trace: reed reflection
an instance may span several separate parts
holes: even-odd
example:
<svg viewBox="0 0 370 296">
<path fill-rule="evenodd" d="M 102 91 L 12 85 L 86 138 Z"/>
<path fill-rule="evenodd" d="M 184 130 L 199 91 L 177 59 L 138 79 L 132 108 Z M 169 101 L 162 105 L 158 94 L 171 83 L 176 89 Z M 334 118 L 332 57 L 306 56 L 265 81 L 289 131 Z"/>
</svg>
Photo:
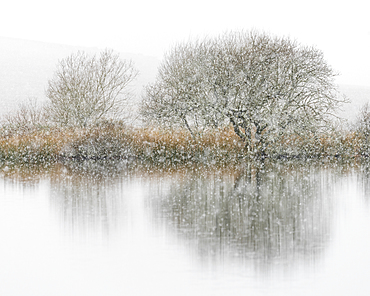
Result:
<svg viewBox="0 0 370 296">
<path fill-rule="evenodd" d="M 360 192 L 362 192 L 365 205 L 370 208 L 370 160 L 368 159 L 364 159 L 358 167 L 357 171 L 358 171 L 359 178 L 358 181 L 360 189 Z"/>
<path fill-rule="evenodd" d="M 106 239 L 120 227 L 125 225 L 124 217 L 127 212 L 126 200 L 122 198 L 127 182 L 124 177 L 120 177 L 116 175 L 109 174 L 109 170 L 100 171 L 99 173 L 88 171 L 87 172 L 80 168 L 66 166 L 51 178 L 50 197 L 51 204 L 61 220 L 61 225 L 72 235 L 74 235 L 80 239 L 83 238 L 88 239 L 100 237 Z"/>
<path fill-rule="evenodd" d="M 330 191 L 334 181 L 329 172 L 316 165 L 277 163 L 252 163 L 243 169 L 235 171 L 208 171 L 194 172 L 181 177 L 173 178 L 166 193 L 159 193 L 155 210 L 157 217 L 165 221 L 165 227 L 187 241 L 191 247 L 196 249 L 197 255 L 205 259 L 214 258 L 235 257 L 239 260 L 246 260 L 250 259 L 269 264 L 278 260 L 289 262 L 299 258 L 305 260 L 315 260 L 325 247 L 330 239 L 333 207 Z"/>
</svg>

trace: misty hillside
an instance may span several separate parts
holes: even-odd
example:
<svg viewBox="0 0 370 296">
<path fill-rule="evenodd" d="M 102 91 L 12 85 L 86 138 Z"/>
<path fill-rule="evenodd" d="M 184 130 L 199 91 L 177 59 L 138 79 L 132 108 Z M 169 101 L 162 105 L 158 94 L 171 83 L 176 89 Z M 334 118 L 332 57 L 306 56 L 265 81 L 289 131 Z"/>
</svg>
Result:
<svg viewBox="0 0 370 296">
<path fill-rule="evenodd" d="M 83 50 L 92 53 L 98 53 L 101 49 L 95 48 L 87 48 L 23 40 L 0 37 L 0 99 L 1 105 L 0 112 L 0 116 L 13 108 L 16 108 L 20 102 L 25 101 L 29 98 L 36 98 L 40 101 L 46 100 L 45 91 L 48 80 L 52 78 L 58 61 L 79 50 Z M 156 58 L 137 54 L 120 53 L 122 59 L 132 59 L 140 73 L 137 79 L 132 85 L 137 100 L 139 100 L 144 85 L 154 81 L 160 61 Z M 342 112 L 340 112 L 340 116 L 352 120 L 354 119 L 360 107 L 366 102 L 370 100 L 370 87 L 363 87 L 347 85 L 341 85 L 339 90 L 351 100 L 351 103 L 344 107 Z"/>
<path fill-rule="evenodd" d="M 39 101 L 46 100 L 45 93 L 48 80 L 52 78 L 59 60 L 62 59 L 79 50 L 83 50 L 90 53 L 97 53 L 104 49 L 78 47 L 24 40 L 0 37 L 0 103 L 1 101 L 0 115 L 18 106 L 19 102 L 25 101 L 29 98 L 35 98 Z M 131 59 L 139 71 L 139 76 L 132 84 L 132 89 L 135 93 L 138 100 L 144 85 L 154 80 L 159 62 L 157 58 L 136 54 L 119 53 L 122 59 Z"/>
</svg>

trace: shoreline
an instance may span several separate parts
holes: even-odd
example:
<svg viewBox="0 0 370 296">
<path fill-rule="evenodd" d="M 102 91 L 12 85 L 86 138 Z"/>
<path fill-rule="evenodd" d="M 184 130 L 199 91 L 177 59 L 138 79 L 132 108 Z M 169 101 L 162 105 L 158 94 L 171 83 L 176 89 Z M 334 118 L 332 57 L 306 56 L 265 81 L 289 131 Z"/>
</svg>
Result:
<svg viewBox="0 0 370 296">
<path fill-rule="evenodd" d="M 312 138 L 304 138 L 289 136 L 267 147 L 266 155 L 258 156 L 252 151 L 246 149 L 244 144 L 231 128 L 207 131 L 195 139 L 186 130 L 176 129 L 154 129 L 125 127 L 111 125 L 102 127 L 80 128 L 47 128 L 18 132 L 14 130 L 3 130 L 0 134 L 0 162 L 5 162 L 22 165 L 43 164 L 71 161 L 75 162 L 96 161 L 114 162 L 119 161 L 138 162 L 146 162 L 154 164 L 182 164 L 186 163 L 235 164 L 253 159 L 335 159 L 351 159 L 368 157 L 368 148 L 362 136 L 353 132 L 339 133 Z"/>
</svg>

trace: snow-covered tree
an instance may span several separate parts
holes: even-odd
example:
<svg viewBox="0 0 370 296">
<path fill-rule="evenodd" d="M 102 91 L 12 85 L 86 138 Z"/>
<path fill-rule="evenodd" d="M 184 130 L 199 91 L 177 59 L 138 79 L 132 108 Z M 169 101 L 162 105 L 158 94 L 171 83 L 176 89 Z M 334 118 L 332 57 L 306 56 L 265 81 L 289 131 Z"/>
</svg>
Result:
<svg viewBox="0 0 370 296">
<path fill-rule="evenodd" d="M 219 127 L 231 123 L 235 132 L 245 143 L 247 149 L 263 154 L 267 146 L 282 136 L 292 133 L 301 133 L 314 132 L 325 126 L 328 118 L 343 100 L 339 99 L 334 80 L 336 74 L 326 62 L 321 51 L 315 48 L 303 46 L 287 38 L 273 37 L 263 33 L 242 31 L 225 34 L 216 38 L 208 38 L 175 46 L 165 58 L 160 67 L 156 82 L 147 87 L 141 110 L 144 117 L 169 125 L 179 124 L 188 128 L 193 135 L 199 127 Z"/>
<path fill-rule="evenodd" d="M 354 129 L 358 135 L 361 140 L 361 154 L 368 156 L 370 155 L 370 106 L 369 102 L 367 102 L 360 108 L 359 113 L 357 116 L 357 119 L 354 126 Z"/>
<path fill-rule="evenodd" d="M 137 76 L 137 71 L 134 67 L 131 61 L 121 60 L 118 54 L 114 54 L 112 50 L 105 50 L 98 56 L 89 56 L 85 53 L 81 51 L 64 59 L 59 62 L 57 70 L 53 79 L 48 82 L 48 86 L 46 94 L 50 101 L 49 110 L 52 120 L 61 125 L 80 126 L 84 126 L 97 123 L 100 120 L 115 117 L 123 117 L 130 96 L 127 90 L 127 85 Z"/>
</svg>

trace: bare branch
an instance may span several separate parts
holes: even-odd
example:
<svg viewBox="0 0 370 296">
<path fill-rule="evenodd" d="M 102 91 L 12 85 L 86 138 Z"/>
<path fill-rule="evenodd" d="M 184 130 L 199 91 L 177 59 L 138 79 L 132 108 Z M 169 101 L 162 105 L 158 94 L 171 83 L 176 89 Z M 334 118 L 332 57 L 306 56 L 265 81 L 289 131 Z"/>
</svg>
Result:
<svg viewBox="0 0 370 296">
<path fill-rule="evenodd" d="M 50 101 L 50 111 L 54 121 L 58 124 L 63 125 L 75 125 L 80 126 L 94 124 L 103 119 L 122 117 L 131 94 L 127 91 L 128 84 L 135 79 L 138 73 L 135 69 L 131 61 L 125 61 L 120 59 L 118 54 L 114 54 L 112 50 L 106 50 L 101 52 L 99 57 L 95 56 L 89 57 L 85 52 L 78 52 L 60 61 L 53 79 L 49 81 L 46 94 Z"/>
</svg>

